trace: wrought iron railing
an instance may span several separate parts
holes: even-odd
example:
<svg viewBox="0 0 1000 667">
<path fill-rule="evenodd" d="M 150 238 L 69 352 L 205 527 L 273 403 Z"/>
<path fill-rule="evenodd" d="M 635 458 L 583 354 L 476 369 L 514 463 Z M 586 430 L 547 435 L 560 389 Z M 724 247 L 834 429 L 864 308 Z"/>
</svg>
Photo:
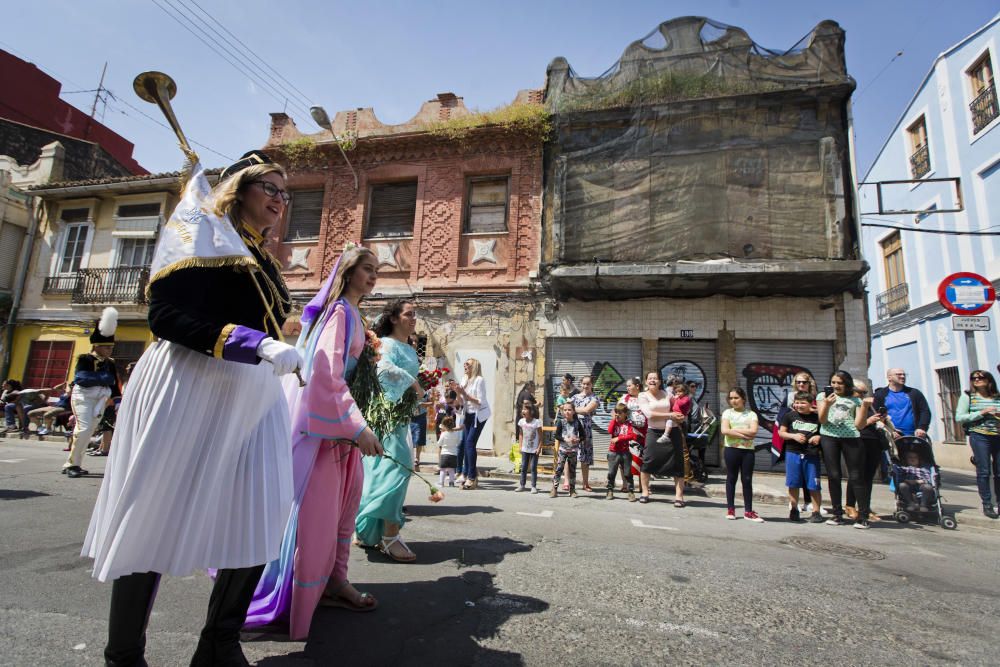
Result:
<svg viewBox="0 0 1000 667">
<path fill-rule="evenodd" d="M 1000 115 L 1000 107 L 998 104 L 995 83 L 991 82 L 969 105 L 972 117 L 975 134 L 981 130 Z"/>
<path fill-rule="evenodd" d="M 875 296 L 876 297 L 877 315 L 879 321 L 909 311 L 908 287 L 908 283 L 901 283 Z"/>
<path fill-rule="evenodd" d="M 89 304 L 110 304 L 114 303 L 133 304 L 146 304 L 145 288 L 149 278 L 149 266 L 142 267 L 125 267 L 101 269 L 81 269 L 78 273 L 78 278 L 72 297 L 72 303 Z"/>
<path fill-rule="evenodd" d="M 73 293 L 76 287 L 78 279 L 78 274 L 72 274 L 70 275 L 46 277 L 43 284 L 43 294 L 57 295 L 60 294 L 68 295 Z"/>
<path fill-rule="evenodd" d="M 911 171 L 913 179 L 918 179 L 927 174 L 930 170 L 929 150 L 926 143 L 916 149 L 910 157 Z"/>
</svg>

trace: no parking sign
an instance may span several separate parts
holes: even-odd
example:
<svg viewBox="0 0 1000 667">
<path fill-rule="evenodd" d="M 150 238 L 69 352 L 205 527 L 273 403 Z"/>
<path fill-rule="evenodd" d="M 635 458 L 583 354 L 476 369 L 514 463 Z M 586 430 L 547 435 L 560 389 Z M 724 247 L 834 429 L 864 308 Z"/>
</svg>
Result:
<svg viewBox="0 0 1000 667">
<path fill-rule="evenodd" d="M 996 299 L 996 294 L 991 282 L 978 274 L 966 272 L 960 272 L 949 275 L 941 282 L 938 289 L 939 301 L 948 310 L 956 315 L 963 316 L 969 316 L 978 315 L 985 312 L 992 306 Z"/>
</svg>

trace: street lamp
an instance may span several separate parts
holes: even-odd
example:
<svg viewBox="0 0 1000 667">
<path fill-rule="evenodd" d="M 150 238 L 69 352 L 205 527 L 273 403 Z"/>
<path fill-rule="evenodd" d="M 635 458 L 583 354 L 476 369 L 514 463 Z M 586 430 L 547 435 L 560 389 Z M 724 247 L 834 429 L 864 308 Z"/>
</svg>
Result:
<svg viewBox="0 0 1000 667">
<path fill-rule="evenodd" d="M 355 192 L 359 189 L 358 177 L 356 172 L 350 162 L 340 142 L 334 133 L 331 121 L 328 114 L 322 106 L 315 105 L 310 107 L 310 113 L 312 118 L 317 125 L 323 129 L 329 130 L 346 163 L 351 170 L 354 180 Z"/>
</svg>

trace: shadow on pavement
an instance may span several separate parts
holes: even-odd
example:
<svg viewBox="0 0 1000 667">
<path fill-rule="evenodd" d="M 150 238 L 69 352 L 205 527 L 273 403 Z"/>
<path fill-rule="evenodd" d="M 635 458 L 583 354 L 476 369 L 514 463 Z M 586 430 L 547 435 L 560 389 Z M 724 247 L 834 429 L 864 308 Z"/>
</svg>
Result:
<svg viewBox="0 0 1000 667">
<path fill-rule="evenodd" d="M 504 510 L 491 506 L 483 506 L 467 505 L 461 506 L 442 504 L 437 504 L 433 505 L 411 505 L 407 507 L 407 515 L 412 518 L 437 516 L 454 515 L 489 514 L 501 512 Z"/>
<path fill-rule="evenodd" d="M 533 546 L 505 537 L 494 537 L 489 539 L 475 540 L 461 540 L 426 542 L 407 542 L 417 556 L 419 564 L 434 564 L 455 561 L 458 567 L 466 567 L 492 565 L 501 562 L 507 554 L 529 552 Z M 376 562 L 392 562 L 375 548 L 367 548 L 368 561 Z"/>
<path fill-rule="evenodd" d="M 18 500 L 37 497 L 47 496 L 52 495 L 47 493 L 29 490 L 4 489 L 0 489 L 0 500 Z"/>
<path fill-rule="evenodd" d="M 389 584 L 368 584 L 358 587 L 379 599 L 379 608 L 372 613 L 361 614 L 339 609 L 319 608 L 316 613 L 305 649 L 285 656 L 266 658 L 256 663 L 261 667 L 346 664 L 363 665 L 483 665 L 514 666 L 525 664 L 519 653 L 482 648 L 477 640 L 494 636 L 509 618 L 515 615 L 540 613 L 548 609 L 549 603 L 533 597 L 503 594 L 494 586 L 492 574 L 482 571 L 466 571 L 432 581 Z M 504 538 L 490 540 L 413 544 L 423 563 L 444 561 L 464 551 L 467 565 L 496 564 L 508 554 L 531 550 L 530 545 Z M 280 642 L 280 637 L 264 636 L 255 639 Z"/>
</svg>

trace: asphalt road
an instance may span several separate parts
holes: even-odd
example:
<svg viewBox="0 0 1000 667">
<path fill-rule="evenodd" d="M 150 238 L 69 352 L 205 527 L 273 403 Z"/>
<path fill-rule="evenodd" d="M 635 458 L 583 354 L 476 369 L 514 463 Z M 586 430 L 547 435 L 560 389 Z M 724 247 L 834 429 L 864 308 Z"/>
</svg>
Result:
<svg viewBox="0 0 1000 667">
<path fill-rule="evenodd" d="M 513 493 L 513 481 L 485 479 L 479 491 L 447 489 L 444 503 L 428 504 L 424 485 L 410 484 L 410 521 L 403 532 L 420 560 L 414 565 L 391 564 L 376 552 L 352 549 L 350 578 L 381 601 L 379 609 L 370 614 L 318 609 L 308 642 L 291 642 L 275 636 L 246 636 L 245 653 L 257 665 L 496 665 L 823 664 L 995 664 L 1000 578 L 996 532 L 971 528 L 958 531 L 882 522 L 868 531 L 822 525 L 788 524 L 777 506 L 758 507 L 768 522 L 726 521 L 721 501 L 697 498 L 685 509 L 674 509 L 663 493 L 646 506 L 596 494 L 575 499 Z M 100 665 L 110 587 L 90 578 L 88 561 L 78 556 L 104 460 L 87 458 L 92 475 L 73 481 L 58 474 L 63 455 L 60 444 L 1 440 L 0 445 L 0 665 Z M 204 573 L 164 580 L 151 621 L 147 657 L 151 665 L 185 665 L 191 657 L 211 586 Z"/>
</svg>

